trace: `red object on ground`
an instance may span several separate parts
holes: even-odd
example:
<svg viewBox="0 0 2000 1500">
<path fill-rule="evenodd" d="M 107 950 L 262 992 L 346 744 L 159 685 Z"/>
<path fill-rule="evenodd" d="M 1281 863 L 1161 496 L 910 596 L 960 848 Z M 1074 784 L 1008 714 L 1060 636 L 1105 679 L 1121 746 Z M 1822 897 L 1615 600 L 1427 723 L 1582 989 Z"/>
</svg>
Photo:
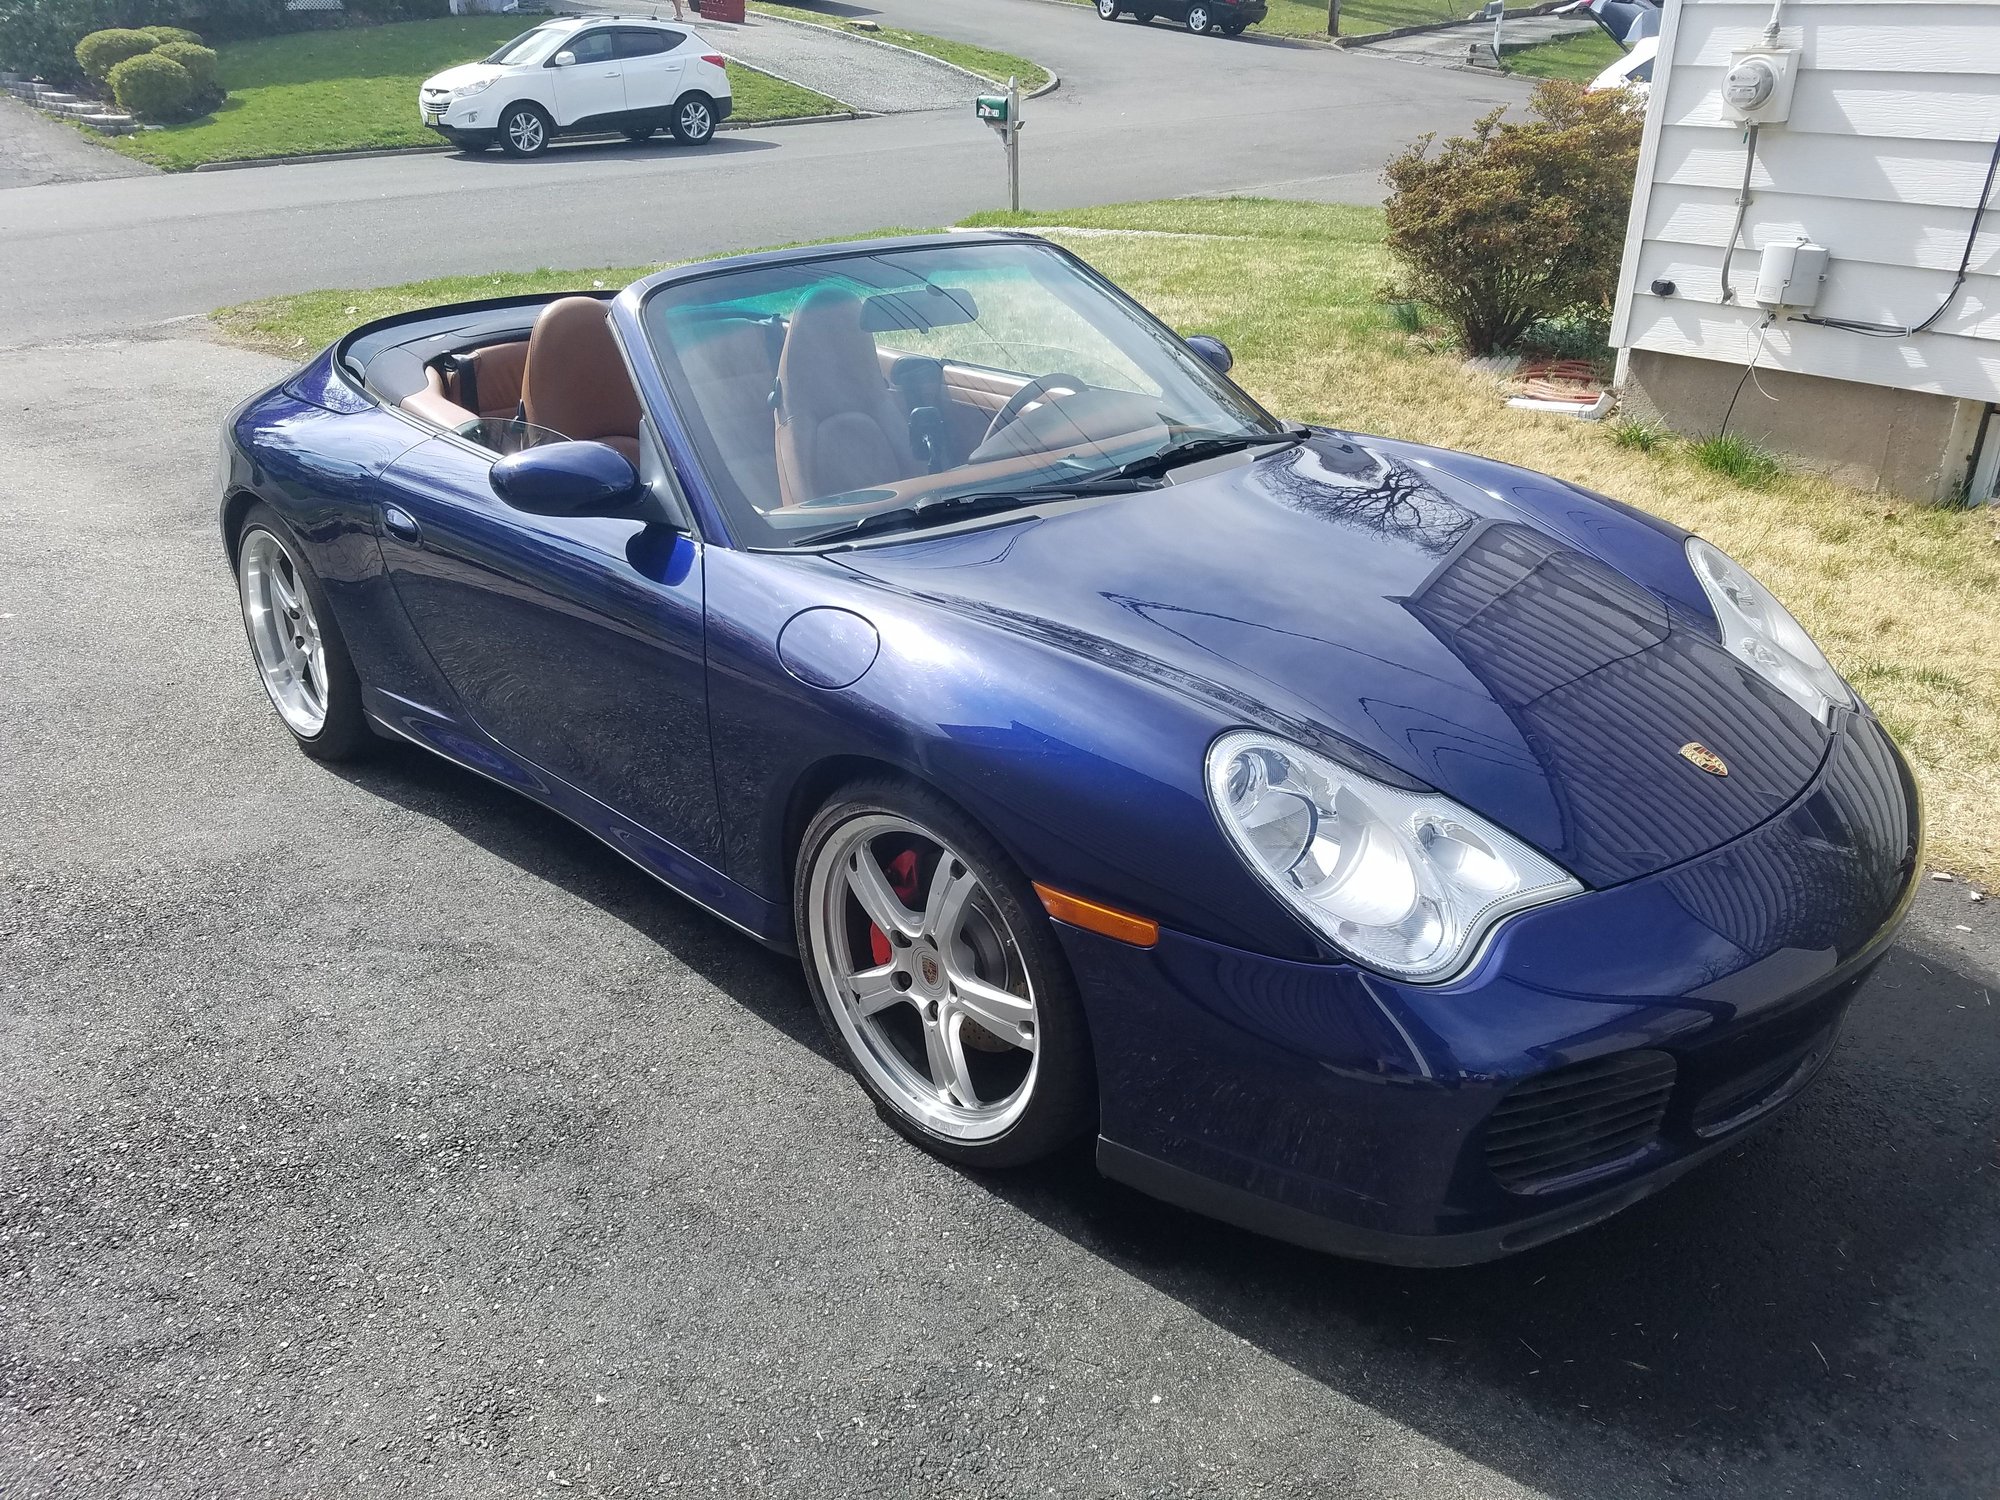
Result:
<svg viewBox="0 0 2000 1500">
<path fill-rule="evenodd" d="M 744 23 L 745 19 L 744 0 L 702 0 L 699 12 L 704 21 Z"/>
</svg>

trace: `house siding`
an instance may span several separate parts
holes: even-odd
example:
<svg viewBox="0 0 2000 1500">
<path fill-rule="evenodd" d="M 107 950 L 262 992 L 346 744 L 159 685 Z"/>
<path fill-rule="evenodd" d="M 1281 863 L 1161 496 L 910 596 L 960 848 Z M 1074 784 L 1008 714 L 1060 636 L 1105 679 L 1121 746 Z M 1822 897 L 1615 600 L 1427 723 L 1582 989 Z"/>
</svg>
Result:
<svg viewBox="0 0 2000 1500">
<path fill-rule="evenodd" d="M 1719 93 L 1732 51 L 1759 43 L 1771 9 L 1768 0 L 1669 0 L 1612 334 L 1619 348 L 1744 366 L 1756 351 L 1760 368 L 1985 403 L 2000 402 L 2000 206 L 1989 206 L 1963 287 L 1931 331 L 1905 338 L 1877 338 L 1782 319 L 1763 331 L 1764 311 L 1749 300 L 1761 249 L 1805 235 L 1833 252 L 1816 315 L 1899 325 L 1919 323 L 1935 311 L 1951 287 L 2000 128 L 2000 4 L 1933 3 L 1929 0 L 1786 0 L 1779 41 L 1803 51 L 1789 122 L 1762 128 L 1742 237 L 1729 262 L 1740 303 L 1722 304 L 1724 250 L 1744 165 L 1744 127 L 1723 118 Z M 1657 296 L 1649 288 L 1662 277 L 1676 284 L 1673 296 Z"/>
</svg>

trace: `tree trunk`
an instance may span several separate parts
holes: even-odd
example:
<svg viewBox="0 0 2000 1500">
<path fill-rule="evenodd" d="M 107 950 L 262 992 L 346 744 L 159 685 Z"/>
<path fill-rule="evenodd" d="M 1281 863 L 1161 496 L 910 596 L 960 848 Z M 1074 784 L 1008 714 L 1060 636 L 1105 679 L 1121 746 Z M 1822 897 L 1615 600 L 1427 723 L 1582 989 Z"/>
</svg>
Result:
<svg viewBox="0 0 2000 1500">
<path fill-rule="evenodd" d="M 1329 0 L 1327 26 L 1327 33 L 1331 38 L 1340 36 L 1339 24 L 1340 18 L 1341 0 Z"/>
</svg>

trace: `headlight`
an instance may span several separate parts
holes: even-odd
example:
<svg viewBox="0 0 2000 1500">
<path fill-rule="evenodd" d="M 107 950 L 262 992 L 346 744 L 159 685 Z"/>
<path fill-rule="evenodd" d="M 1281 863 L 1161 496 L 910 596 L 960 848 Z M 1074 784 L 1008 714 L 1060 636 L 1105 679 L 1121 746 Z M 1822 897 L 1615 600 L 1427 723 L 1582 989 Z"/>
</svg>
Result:
<svg viewBox="0 0 2000 1500">
<path fill-rule="evenodd" d="M 1258 732 L 1236 731 L 1221 736 L 1208 750 L 1207 789 L 1219 821 L 1243 858 L 1292 909 L 1355 961 L 1399 978 L 1431 982 L 1448 978 L 1466 964 L 1492 927 L 1512 912 L 1577 893 L 1583 888 L 1567 873 L 1505 832 L 1438 793 L 1414 793 L 1387 786 L 1304 748 Z"/>
<path fill-rule="evenodd" d="M 1853 706 L 1854 694 L 1810 637 L 1771 592 L 1718 549 L 1696 536 L 1686 543 L 1687 557 L 1721 624 L 1725 648 L 1774 687 L 1826 724 L 1833 708 Z"/>
<path fill-rule="evenodd" d="M 490 78 L 461 85 L 454 90 L 452 96 L 454 100 L 469 98 L 479 94 L 490 88 L 495 80 Z"/>
</svg>

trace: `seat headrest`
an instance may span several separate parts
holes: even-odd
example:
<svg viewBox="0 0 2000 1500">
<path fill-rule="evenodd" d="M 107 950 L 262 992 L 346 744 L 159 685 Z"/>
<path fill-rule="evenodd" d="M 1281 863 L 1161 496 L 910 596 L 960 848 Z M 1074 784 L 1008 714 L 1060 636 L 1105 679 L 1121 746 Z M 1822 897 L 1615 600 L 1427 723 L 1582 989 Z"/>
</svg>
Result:
<svg viewBox="0 0 2000 1500">
<path fill-rule="evenodd" d="M 605 304 L 588 297 L 567 297 L 548 304 L 539 315 L 531 334 L 522 380 L 522 403 L 527 421 L 579 441 L 611 437 L 637 438 L 641 418 L 638 398 L 611 330 Z"/>
<path fill-rule="evenodd" d="M 804 299 L 791 316 L 778 367 L 782 421 L 801 414 L 817 418 L 848 411 L 875 413 L 887 381 L 881 375 L 874 337 L 862 326 L 862 301 L 856 294 L 838 287 L 821 287 Z"/>
</svg>

